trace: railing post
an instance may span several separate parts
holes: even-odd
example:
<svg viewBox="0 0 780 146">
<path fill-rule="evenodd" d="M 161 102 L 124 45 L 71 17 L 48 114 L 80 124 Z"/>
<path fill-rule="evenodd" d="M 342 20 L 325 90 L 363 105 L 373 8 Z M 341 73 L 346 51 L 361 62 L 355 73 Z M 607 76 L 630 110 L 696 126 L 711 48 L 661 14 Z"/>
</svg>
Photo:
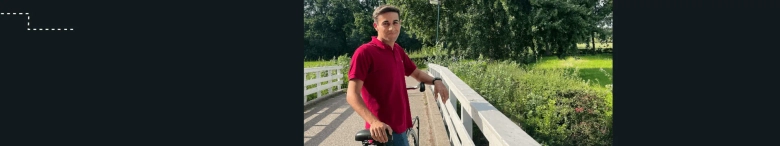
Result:
<svg viewBox="0 0 780 146">
<path fill-rule="evenodd" d="M 344 81 L 342 81 L 342 78 L 343 76 L 341 72 L 341 68 L 340 68 L 336 70 L 336 72 L 338 76 L 337 80 L 339 84 L 337 86 L 337 91 L 340 90 L 341 90 L 341 83 L 342 85 Z"/>
<path fill-rule="evenodd" d="M 321 92 L 322 82 L 320 82 L 316 83 L 317 87 L 316 86 L 317 93 L 317 97 L 315 98 L 318 98 L 322 96 L 321 94 L 322 94 Z M 321 77 L 321 71 L 316 71 L 316 79 L 320 79 Z"/>
<path fill-rule="evenodd" d="M 326 76 L 328 77 L 326 78 L 331 78 L 332 74 L 331 70 L 327 70 L 324 72 L 327 72 Z M 327 94 L 331 94 L 333 89 L 331 88 L 333 87 L 327 86 L 325 87 L 327 87 L 326 90 L 330 92 Z M 332 79 L 331 80 L 327 80 L 327 81 L 326 85 L 328 85 L 333 82 L 335 82 Z"/>
<path fill-rule="evenodd" d="M 449 100 L 451 101 L 447 102 L 453 106 L 453 107 L 457 108 L 457 101 L 458 103 L 457 97 L 453 97 L 454 94 L 450 88 L 450 86 L 449 88 L 446 84 L 443 86 L 447 87 L 448 94 L 449 96 Z"/>
<path fill-rule="evenodd" d="M 473 129 L 472 118 L 470 115 L 469 111 L 467 111 L 462 105 L 460 109 L 461 111 L 461 121 L 462 121 L 467 132 L 469 136 L 469 137 L 473 138 Z"/>
<path fill-rule="evenodd" d="M 340 83 L 339 80 L 341 78 L 337 78 L 339 77 L 338 72 L 338 70 L 335 70 L 334 78 L 336 78 L 336 82 L 335 80 L 336 83 Z M 340 86 L 340 84 L 335 85 L 337 86 L 337 88 L 333 89 L 331 86 L 330 88 L 332 90 L 334 91 L 331 93 L 336 93 L 334 92 L 338 91 L 338 86 Z M 331 82 L 334 82 L 334 81 L 331 80 Z"/>
</svg>

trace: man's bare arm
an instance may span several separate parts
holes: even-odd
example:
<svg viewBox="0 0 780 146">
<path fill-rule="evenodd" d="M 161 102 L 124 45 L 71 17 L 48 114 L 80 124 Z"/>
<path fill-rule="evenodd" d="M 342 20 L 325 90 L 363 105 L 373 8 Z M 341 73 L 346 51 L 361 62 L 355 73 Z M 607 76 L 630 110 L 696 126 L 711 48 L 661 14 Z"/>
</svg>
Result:
<svg viewBox="0 0 780 146">
<path fill-rule="evenodd" d="M 367 122 L 371 125 L 370 130 L 372 138 L 381 142 L 385 142 L 389 141 L 386 132 L 392 133 L 392 129 L 386 124 L 381 121 L 368 109 L 361 96 L 360 93 L 363 84 L 362 80 L 354 79 L 349 81 L 347 91 L 347 101 L 356 112 Z"/>
<path fill-rule="evenodd" d="M 355 111 L 367 122 L 369 123 L 373 123 L 377 121 L 380 121 L 376 117 L 376 116 L 372 114 L 365 104 L 360 94 L 361 89 L 363 85 L 363 81 L 355 79 L 356 80 L 351 80 L 348 82 L 348 86 L 346 94 L 347 101 L 353 109 Z"/>
<path fill-rule="evenodd" d="M 428 85 L 432 85 L 435 83 L 431 82 L 431 81 L 435 78 L 431 76 L 423 71 L 419 69 L 415 69 L 415 70 L 410 76 L 416 79 L 417 81 L 422 82 Z"/>
<path fill-rule="evenodd" d="M 422 82 L 428 85 L 434 85 L 435 89 L 433 92 L 434 96 L 434 99 L 438 99 L 440 96 L 444 104 L 445 103 L 446 103 L 449 98 L 449 93 L 447 88 L 441 81 L 433 82 L 434 77 L 418 69 L 415 69 L 415 70 L 410 76 L 416 79 L 417 81 Z"/>
</svg>

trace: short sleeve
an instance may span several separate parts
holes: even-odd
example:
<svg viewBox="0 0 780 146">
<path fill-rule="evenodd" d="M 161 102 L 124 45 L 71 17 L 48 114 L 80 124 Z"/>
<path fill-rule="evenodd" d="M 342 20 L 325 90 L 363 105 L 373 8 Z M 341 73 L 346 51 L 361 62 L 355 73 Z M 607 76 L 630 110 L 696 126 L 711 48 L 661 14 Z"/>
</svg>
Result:
<svg viewBox="0 0 780 146">
<path fill-rule="evenodd" d="M 403 58 L 402 57 L 404 65 L 405 73 L 406 76 L 410 76 L 417 68 L 416 64 L 411 60 L 405 52 L 406 51 L 402 51 L 401 53 Z"/>
<path fill-rule="evenodd" d="M 350 67 L 348 75 L 349 80 L 356 79 L 362 80 L 364 81 L 368 73 L 371 66 L 371 62 L 369 54 L 365 51 L 366 47 L 365 46 L 361 46 L 354 52 L 352 57 L 351 60 Z"/>
</svg>

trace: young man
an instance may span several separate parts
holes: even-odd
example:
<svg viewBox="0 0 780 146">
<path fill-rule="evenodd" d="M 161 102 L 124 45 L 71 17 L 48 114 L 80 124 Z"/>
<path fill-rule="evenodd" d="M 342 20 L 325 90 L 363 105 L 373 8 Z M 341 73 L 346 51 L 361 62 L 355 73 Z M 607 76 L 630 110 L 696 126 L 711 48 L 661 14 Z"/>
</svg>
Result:
<svg viewBox="0 0 780 146">
<path fill-rule="evenodd" d="M 434 85 L 434 95 L 440 94 L 445 103 L 448 98 L 448 91 L 439 78 L 435 78 L 418 69 L 402 48 L 395 42 L 400 32 L 401 27 L 400 10 L 392 6 L 383 5 L 377 8 L 373 14 L 374 21 L 373 25 L 378 35 L 372 37 L 372 40 L 356 49 L 352 57 L 350 68 L 348 75 L 349 79 L 347 91 L 347 101 L 351 106 L 366 122 L 365 128 L 370 129 L 371 135 L 378 142 L 396 145 L 408 145 L 408 140 L 405 132 L 408 128 L 412 128 L 412 120 L 405 80 L 405 76 L 410 76 L 421 82 L 430 85 Z M 389 141 L 385 132 L 386 128 L 392 133 L 393 140 Z"/>
</svg>

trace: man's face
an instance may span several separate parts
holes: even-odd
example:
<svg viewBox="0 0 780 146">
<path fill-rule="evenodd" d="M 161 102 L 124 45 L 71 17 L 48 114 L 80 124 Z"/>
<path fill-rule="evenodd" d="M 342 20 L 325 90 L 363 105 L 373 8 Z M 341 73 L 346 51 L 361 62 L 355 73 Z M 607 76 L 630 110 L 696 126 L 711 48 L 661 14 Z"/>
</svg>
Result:
<svg viewBox="0 0 780 146">
<path fill-rule="evenodd" d="M 397 38 L 400 32 L 401 27 L 401 23 L 399 19 L 398 13 L 392 12 L 389 12 L 381 14 L 377 17 L 377 22 L 375 22 L 374 26 L 380 37 L 390 40 L 394 42 Z"/>
</svg>

